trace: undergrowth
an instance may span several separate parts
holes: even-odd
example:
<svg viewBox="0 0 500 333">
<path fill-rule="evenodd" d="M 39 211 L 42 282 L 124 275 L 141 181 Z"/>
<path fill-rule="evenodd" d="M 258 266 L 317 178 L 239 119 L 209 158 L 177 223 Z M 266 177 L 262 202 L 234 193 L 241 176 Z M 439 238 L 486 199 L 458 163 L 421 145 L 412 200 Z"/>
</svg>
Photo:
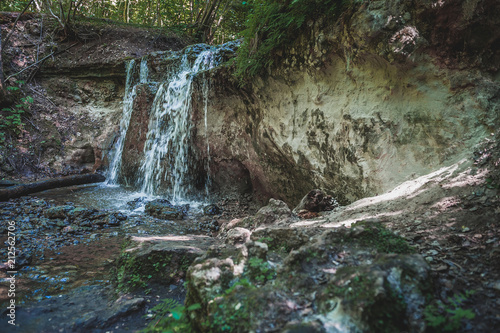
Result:
<svg viewBox="0 0 500 333">
<path fill-rule="evenodd" d="M 461 327 L 463 319 L 472 319 L 476 316 L 473 311 L 469 309 L 464 309 L 463 305 L 472 294 L 474 294 L 474 291 L 466 291 L 465 294 L 460 293 L 448 298 L 446 304 L 441 301 L 438 301 L 430 304 L 424 309 L 424 314 L 427 325 L 431 328 L 433 332 L 456 332 Z"/>
<path fill-rule="evenodd" d="M 272 66 L 277 60 L 277 52 L 296 40 L 300 30 L 310 21 L 314 21 L 323 18 L 334 20 L 338 17 L 348 0 L 255 0 L 251 11 L 246 23 L 246 29 L 241 34 L 244 40 L 237 54 L 235 76 L 239 79 L 240 83 L 260 73 L 265 69 Z"/>
<path fill-rule="evenodd" d="M 23 97 L 17 97 L 14 103 L 8 107 L 2 108 L 0 114 L 0 143 L 4 143 L 6 138 L 6 132 L 10 132 L 17 136 L 21 133 L 23 125 L 22 116 L 25 112 L 29 112 L 30 108 L 30 104 L 33 103 L 33 99 L 30 95 Z M 24 81 L 17 81 L 16 84 L 18 86 L 8 86 L 6 89 L 8 93 L 19 95 L 21 91 L 21 87 L 24 83 Z"/>
</svg>

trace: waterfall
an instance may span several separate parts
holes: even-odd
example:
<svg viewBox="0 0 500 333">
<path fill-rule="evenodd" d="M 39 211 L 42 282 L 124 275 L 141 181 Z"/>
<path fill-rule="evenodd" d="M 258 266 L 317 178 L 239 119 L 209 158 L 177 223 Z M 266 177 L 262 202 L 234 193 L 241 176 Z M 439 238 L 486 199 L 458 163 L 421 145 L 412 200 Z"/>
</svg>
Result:
<svg viewBox="0 0 500 333">
<path fill-rule="evenodd" d="M 190 152 L 192 124 L 190 120 L 191 113 L 192 85 L 194 77 L 198 72 L 212 68 L 214 63 L 212 59 L 213 51 L 207 50 L 200 53 L 193 62 L 186 52 L 183 56 L 179 65 L 169 81 L 161 84 L 155 98 L 150 116 L 149 129 L 144 149 L 145 157 L 140 169 L 142 176 L 142 192 L 149 194 L 157 194 L 157 189 L 161 187 L 161 183 L 166 184 L 169 190 L 169 197 L 173 202 L 187 200 L 192 190 L 189 177 L 190 169 Z"/>
<path fill-rule="evenodd" d="M 125 139 L 133 109 L 133 103 L 136 93 L 136 85 L 132 85 L 133 81 L 135 66 L 135 60 L 132 60 L 127 63 L 126 72 L 126 79 L 122 117 L 120 123 L 120 133 L 117 141 L 115 145 L 115 150 L 112 154 L 108 178 L 107 176 L 106 184 L 111 185 L 116 185 L 118 182 L 118 175 L 121 168 L 122 155 Z"/>
<path fill-rule="evenodd" d="M 117 184 L 123 164 L 121 160 L 127 132 L 133 111 L 134 100 L 137 96 L 136 87 L 141 84 L 148 84 L 155 81 L 155 93 L 149 114 L 148 130 L 144 144 L 144 156 L 136 173 L 137 177 L 136 186 L 143 194 L 165 196 L 174 203 L 192 200 L 195 195 L 208 197 L 210 184 L 208 173 L 210 169 L 210 148 L 207 133 L 205 140 L 207 157 L 204 161 L 204 169 L 205 175 L 199 176 L 200 164 L 196 160 L 191 135 L 194 125 L 191 121 L 193 84 L 194 78 L 198 76 L 201 90 L 205 132 L 208 133 L 208 96 L 210 87 L 208 71 L 216 66 L 233 53 L 237 42 L 219 47 L 212 47 L 200 44 L 189 47 L 182 51 L 152 54 L 154 58 L 148 66 L 147 56 L 142 59 L 139 67 L 133 59 L 127 66 L 127 76 L 122 118 L 120 124 L 120 135 L 115 145 L 115 149 L 109 171 L 109 184 Z M 202 190 L 199 183 L 200 178 L 205 179 L 205 193 L 197 193 L 194 184 L 198 180 L 198 191 Z M 158 66 L 159 63 L 167 66 Z M 166 70 L 158 67 L 166 67 Z"/>
<path fill-rule="evenodd" d="M 210 149 L 208 133 L 208 95 L 210 87 L 210 82 L 208 79 L 204 79 L 203 82 L 202 95 L 203 93 L 204 116 L 205 137 L 207 157 L 206 166 L 206 174 L 207 176 L 205 184 L 205 194 L 208 199 L 210 195 L 209 191 L 211 183 L 210 174 L 210 164 L 211 160 L 210 155 Z"/>
</svg>

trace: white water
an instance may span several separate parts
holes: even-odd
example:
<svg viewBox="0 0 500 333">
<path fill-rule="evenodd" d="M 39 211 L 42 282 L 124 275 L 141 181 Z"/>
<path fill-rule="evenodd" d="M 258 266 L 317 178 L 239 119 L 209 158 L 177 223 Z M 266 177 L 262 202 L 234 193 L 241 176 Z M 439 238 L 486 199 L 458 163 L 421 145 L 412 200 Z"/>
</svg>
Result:
<svg viewBox="0 0 500 333">
<path fill-rule="evenodd" d="M 133 109 L 133 104 L 136 94 L 136 85 L 132 85 L 133 77 L 135 66 L 135 60 L 131 60 L 127 65 L 126 74 L 127 72 L 123 107 L 122 118 L 120 122 L 120 133 L 117 141 L 115 145 L 115 150 L 113 153 L 109 170 L 109 174 L 106 181 L 106 185 L 117 185 L 119 172 L 122 164 L 122 155 L 125 139 Z M 141 64 L 141 70 L 142 68 L 142 62 Z"/>
<path fill-rule="evenodd" d="M 166 80 L 160 83 L 150 111 L 147 137 L 144 146 L 144 156 L 137 174 L 137 186 L 142 195 L 167 197 L 172 203 L 191 202 L 195 196 L 200 197 L 204 193 L 198 193 L 194 186 L 194 182 L 197 175 L 193 175 L 193 169 L 196 163 L 191 136 L 193 125 L 191 118 L 192 114 L 192 104 L 193 80 L 196 75 L 201 75 L 201 92 L 203 96 L 204 120 L 207 159 L 205 161 L 204 170 L 206 174 L 201 177 L 205 179 L 205 202 L 209 197 L 210 179 L 208 175 L 210 170 L 210 150 L 208 138 L 208 95 L 210 87 L 209 76 L 204 72 L 218 65 L 216 48 L 202 47 L 203 51 L 193 57 L 193 49 L 188 51 L 173 60 L 170 70 L 165 74 Z M 148 61 L 143 57 L 139 67 L 133 59 L 127 66 L 127 76 L 122 118 L 120 124 L 120 135 L 116 143 L 108 177 L 107 185 L 118 185 L 122 163 L 122 156 L 127 132 L 132 114 L 137 85 L 150 83 Z M 140 70 L 137 78 L 137 66 Z"/>
<path fill-rule="evenodd" d="M 148 195 L 158 194 L 158 189 L 163 185 L 167 186 L 167 194 L 171 201 L 176 202 L 187 201 L 192 195 L 192 185 L 190 181 L 191 153 L 191 133 L 193 125 L 190 118 L 191 114 L 192 85 L 195 74 L 214 67 L 213 51 L 207 50 L 200 53 L 194 61 L 190 61 L 186 53 L 182 58 L 180 64 L 172 75 L 170 81 L 161 84 L 155 98 L 150 116 L 149 129 L 144 149 L 145 157 L 140 169 L 142 184 L 141 190 Z"/>
</svg>

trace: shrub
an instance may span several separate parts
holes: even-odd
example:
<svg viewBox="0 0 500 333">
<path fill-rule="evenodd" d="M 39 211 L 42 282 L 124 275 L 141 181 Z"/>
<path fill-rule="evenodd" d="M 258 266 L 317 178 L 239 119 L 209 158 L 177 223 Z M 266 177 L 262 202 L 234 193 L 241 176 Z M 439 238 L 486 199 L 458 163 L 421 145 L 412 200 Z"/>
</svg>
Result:
<svg viewBox="0 0 500 333">
<path fill-rule="evenodd" d="M 260 73 L 266 68 L 270 67 L 274 64 L 278 51 L 295 41 L 299 32 L 308 21 L 315 20 L 325 17 L 337 17 L 347 1 L 343 0 L 254 0 L 252 9 L 246 23 L 246 29 L 241 34 L 244 40 L 239 50 L 236 60 L 236 68 L 235 75 L 241 82 Z"/>
</svg>

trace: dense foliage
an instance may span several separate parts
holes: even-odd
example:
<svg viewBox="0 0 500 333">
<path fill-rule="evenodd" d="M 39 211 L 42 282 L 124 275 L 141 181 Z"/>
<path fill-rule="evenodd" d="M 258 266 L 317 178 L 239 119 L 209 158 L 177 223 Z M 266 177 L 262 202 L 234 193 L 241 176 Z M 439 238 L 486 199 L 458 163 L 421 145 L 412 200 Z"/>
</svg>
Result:
<svg viewBox="0 0 500 333">
<path fill-rule="evenodd" d="M 253 76 L 259 73 L 264 69 L 273 65 L 276 61 L 278 52 L 295 40 L 302 28 L 309 22 L 322 18 L 335 19 L 347 1 L 343 0 L 254 0 L 253 5 L 246 24 L 246 29 L 240 34 L 244 37 L 244 41 L 239 51 L 236 74 L 240 79 Z"/>
<path fill-rule="evenodd" d="M 237 33 L 243 29 L 249 6 L 246 1 L 238 0 L 103 0 L 97 1 L 75 0 L 14 0 L 0 3 L 0 11 L 22 11 L 29 3 L 29 11 L 49 14 L 57 20 L 63 29 L 67 29 L 69 24 L 78 17 L 108 19 L 115 21 L 154 27 L 166 27 L 188 33 L 203 42 L 220 43 L 236 38 Z"/>
</svg>

